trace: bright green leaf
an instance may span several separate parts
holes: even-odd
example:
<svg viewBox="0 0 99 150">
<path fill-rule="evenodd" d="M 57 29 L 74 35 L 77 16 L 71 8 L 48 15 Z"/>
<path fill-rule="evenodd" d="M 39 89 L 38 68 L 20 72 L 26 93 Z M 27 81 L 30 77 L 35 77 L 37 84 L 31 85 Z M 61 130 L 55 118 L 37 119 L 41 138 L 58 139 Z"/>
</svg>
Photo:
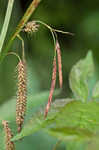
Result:
<svg viewBox="0 0 99 150">
<path fill-rule="evenodd" d="M 99 116 L 98 118 L 99 110 L 99 103 L 97 102 L 81 103 L 83 102 L 77 101 L 72 101 L 68 103 L 64 103 L 63 107 L 56 105 L 59 106 L 55 108 L 51 111 L 50 111 L 48 116 L 46 120 L 44 120 L 43 115 L 43 114 L 39 112 L 39 113 L 35 115 L 32 119 L 25 124 L 21 133 L 15 136 L 13 140 L 18 140 L 24 137 L 34 133 L 40 130 L 43 130 L 49 134 L 56 137 L 61 140 L 88 140 L 94 137 L 97 130 L 98 132 L 99 128 Z M 60 102 L 61 104 L 61 99 Z"/>
<path fill-rule="evenodd" d="M 85 140 L 85 139 L 89 139 L 95 135 L 96 131 L 98 131 L 99 129 L 99 116 L 98 118 L 99 110 L 99 103 L 97 102 L 95 102 L 83 103 L 79 101 L 73 101 L 69 103 L 64 107 L 61 110 L 53 119 L 48 130 L 48 132 L 57 137 L 60 139 L 65 140 L 69 140 L 73 139 L 78 140 L 82 139 Z M 47 124 L 46 125 L 47 127 Z"/>
<path fill-rule="evenodd" d="M 92 57 L 92 53 L 90 52 L 89 52 L 85 59 L 81 60 L 75 65 L 73 67 L 70 74 L 70 86 L 72 90 L 72 91 L 75 96 L 77 100 L 82 100 L 84 102 L 88 100 L 89 93 L 88 84 L 89 80 L 93 77 L 94 69 L 93 61 Z"/>
<path fill-rule="evenodd" d="M 68 141 L 84 139 L 93 137 L 93 136 L 92 132 L 89 131 L 84 129 L 80 129 L 75 127 L 76 128 L 68 127 L 61 127 L 57 128 L 52 128 L 47 132 L 50 134 L 64 141 L 68 140 L 66 141 Z"/>
<path fill-rule="evenodd" d="M 99 133 L 97 134 L 96 134 L 95 138 L 93 138 L 91 142 L 87 145 L 87 149 L 85 150 L 94 150 L 92 149 L 97 150 L 99 149 Z"/>
<path fill-rule="evenodd" d="M 66 150 L 86 150 L 87 143 L 86 145 L 86 143 L 81 141 L 77 142 L 73 141 L 74 142 L 68 141 L 70 142 L 66 142 Z"/>
<path fill-rule="evenodd" d="M 32 116 L 32 118 L 28 121 L 27 122 L 24 126 L 20 134 L 17 134 L 13 139 L 13 140 L 17 140 L 26 136 L 30 135 L 34 133 L 42 128 L 46 127 L 46 120 L 44 120 L 44 113 L 42 110 Z M 58 100 L 53 103 L 50 111 L 48 114 L 47 121 L 48 119 L 47 125 L 50 124 L 50 123 L 56 114 L 58 112 L 59 112 L 60 109 L 70 101 L 73 101 L 70 99 L 61 99 L 63 100 Z"/>
<path fill-rule="evenodd" d="M 93 90 L 92 99 L 99 100 L 99 82 L 97 82 Z"/>
</svg>

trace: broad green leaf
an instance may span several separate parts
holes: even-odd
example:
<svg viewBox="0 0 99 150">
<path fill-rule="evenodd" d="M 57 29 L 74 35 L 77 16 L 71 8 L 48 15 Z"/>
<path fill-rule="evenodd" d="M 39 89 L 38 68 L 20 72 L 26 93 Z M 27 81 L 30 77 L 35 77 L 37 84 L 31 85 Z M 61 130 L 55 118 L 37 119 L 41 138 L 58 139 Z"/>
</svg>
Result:
<svg viewBox="0 0 99 150">
<path fill-rule="evenodd" d="M 70 141 L 77 140 L 75 141 L 80 140 L 82 140 L 80 139 L 86 140 L 93 137 L 92 131 L 91 133 L 90 131 L 83 129 L 78 128 L 74 127 L 76 128 L 70 127 L 64 127 L 54 128 L 55 127 L 51 128 L 52 129 L 48 130 L 48 133 L 52 135 L 53 136 L 57 137 L 57 138 L 62 140 L 65 141 Z"/>
<path fill-rule="evenodd" d="M 87 149 L 85 150 L 94 150 L 92 149 L 97 150 L 99 149 L 99 133 L 97 134 L 96 134 L 95 138 L 93 138 L 91 142 L 87 145 Z"/>
<path fill-rule="evenodd" d="M 36 132 L 39 130 L 43 130 L 49 134 L 56 137 L 61 140 L 89 140 L 95 136 L 95 134 L 99 129 L 99 116 L 98 118 L 99 110 L 99 103 L 97 102 L 93 102 L 93 101 L 86 103 L 84 103 L 80 101 L 72 101 L 68 103 L 67 103 L 63 106 L 59 108 L 58 106 L 56 109 L 56 111 L 54 110 L 50 112 L 46 120 L 44 120 L 43 115 L 43 114 L 39 112 L 39 114 L 37 118 L 37 113 L 35 117 L 31 117 L 33 118 L 25 124 L 21 133 L 15 136 L 13 140 L 17 140 L 23 138 L 21 137 L 27 136 Z"/>
<path fill-rule="evenodd" d="M 5 47 L 3 51 L 2 49 L 2 52 L 0 54 L 0 61 L 1 63 L 4 57 L 5 57 L 11 46 L 16 37 L 21 31 L 25 24 L 29 19 L 37 7 L 41 0 L 33 0 L 27 9 L 24 15 L 20 21 L 17 27 L 16 28 L 15 32 L 13 34 L 8 42 L 6 47 Z M 11 0 L 8 1 L 10 2 Z"/>
<path fill-rule="evenodd" d="M 93 90 L 92 99 L 99 100 L 99 81 L 98 81 L 95 86 Z"/>
<path fill-rule="evenodd" d="M 69 103 L 55 116 L 54 120 L 53 118 L 53 123 L 51 123 L 51 127 L 48 130 L 48 132 L 51 131 L 51 134 L 59 138 L 60 139 L 65 140 L 69 140 L 73 139 L 78 140 L 83 139 L 83 140 L 92 138 L 99 129 L 99 116 L 98 118 L 99 110 L 99 103 L 97 102 L 92 102 L 86 103 L 86 104 L 79 101 L 73 101 Z"/>
<path fill-rule="evenodd" d="M 87 144 L 84 142 L 78 141 L 80 142 L 74 142 L 76 141 L 73 142 L 69 141 L 71 142 L 66 142 L 66 150 L 86 150 L 86 148 Z"/>
<path fill-rule="evenodd" d="M 29 121 L 27 121 L 27 122 L 24 126 L 20 134 L 17 134 L 13 139 L 13 140 L 17 140 L 26 136 L 30 135 L 34 133 L 42 128 L 44 128 L 44 125 L 46 128 L 45 122 L 47 121 L 45 120 L 44 119 L 44 113 L 41 109 L 39 112 L 33 115 Z M 54 117 L 59 110 L 70 101 L 73 101 L 70 99 L 61 99 L 63 100 L 58 100 L 53 103 L 50 111 L 48 114 L 47 120 L 48 120 L 47 124 L 50 124 L 51 119 L 54 118 Z"/>
<path fill-rule="evenodd" d="M 93 77 L 94 71 L 94 67 L 93 63 L 92 54 L 93 53 L 89 52 L 86 57 L 85 59 L 81 60 L 75 65 L 73 67 L 70 73 L 70 86 L 73 93 L 77 100 L 80 100 L 84 102 L 88 100 L 89 93 L 88 84 L 89 80 Z"/>
</svg>

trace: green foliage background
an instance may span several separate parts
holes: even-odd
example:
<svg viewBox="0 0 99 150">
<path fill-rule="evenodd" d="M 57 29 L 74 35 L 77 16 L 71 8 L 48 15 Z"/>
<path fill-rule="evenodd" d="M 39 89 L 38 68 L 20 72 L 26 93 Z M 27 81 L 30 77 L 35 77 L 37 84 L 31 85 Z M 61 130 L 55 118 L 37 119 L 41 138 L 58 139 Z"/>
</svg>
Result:
<svg viewBox="0 0 99 150">
<path fill-rule="evenodd" d="M 98 50 L 99 46 L 98 42 L 99 28 L 99 1 L 97 0 L 92 1 L 88 0 L 79 1 L 69 0 L 43 0 L 39 6 L 34 14 L 30 20 L 34 19 L 41 20 L 55 28 L 75 33 L 75 36 L 63 35 L 58 33 L 58 36 L 61 47 L 62 54 L 63 72 L 64 83 L 62 93 L 59 97 L 63 98 L 71 95 L 71 91 L 69 85 L 68 79 L 70 70 L 73 64 L 77 62 L 81 58 L 85 56 L 89 49 L 91 49 L 93 53 L 93 57 L 94 59 L 97 78 L 99 78 L 99 54 Z M 52 68 L 53 50 L 53 43 L 52 38 L 48 30 L 43 27 L 40 27 L 39 31 L 31 36 L 27 35 L 24 32 L 22 35 L 25 41 L 25 47 L 26 55 L 28 70 L 28 95 L 34 95 L 42 91 L 48 90 L 50 89 L 51 75 Z M 7 101 L 14 98 L 16 94 L 16 79 L 15 68 L 17 64 L 17 60 L 15 56 L 10 56 L 10 55 L 5 58 L 3 62 L 0 66 L 0 101 L 1 105 Z M 57 140 L 41 132 L 34 135 L 27 137 L 18 144 L 17 143 L 18 150 L 24 149 L 25 150 L 29 149 L 30 150 L 40 150 L 45 149 L 52 150 Z M 5 43 L 6 44 L 9 37 L 14 30 L 19 21 L 23 15 L 26 9 L 31 1 L 23 1 L 18 0 L 15 1 L 12 15 Z M 7 4 L 8 0 L 0 0 L 0 31 L 1 31 L 4 18 L 6 11 Z M 20 53 L 21 49 L 21 43 L 19 40 L 15 40 L 11 49 L 12 50 Z M 60 150 L 65 149 L 62 143 L 59 148 Z M 10 107 L 6 110 L 9 111 Z M 71 149 L 73 149 L 71 145 Z"/>
</svg>

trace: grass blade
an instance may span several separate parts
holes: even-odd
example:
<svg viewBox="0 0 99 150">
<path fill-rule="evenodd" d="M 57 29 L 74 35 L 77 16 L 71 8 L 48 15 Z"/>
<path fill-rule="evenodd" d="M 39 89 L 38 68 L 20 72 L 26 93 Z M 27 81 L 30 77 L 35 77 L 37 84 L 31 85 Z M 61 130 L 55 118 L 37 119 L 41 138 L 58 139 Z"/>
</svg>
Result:
<svg viewBox="0 0 99 150">
<path fill-rule="evenodd" d="M 0 36 L 0 52 L 1 52 L 4 42 L 8 28 L 9 23 L 11 16 L 13 6 L 14 2 L 14 0 L 9 0 L 8 3 L 6 14 L 3 26 Z"/>
</svg>

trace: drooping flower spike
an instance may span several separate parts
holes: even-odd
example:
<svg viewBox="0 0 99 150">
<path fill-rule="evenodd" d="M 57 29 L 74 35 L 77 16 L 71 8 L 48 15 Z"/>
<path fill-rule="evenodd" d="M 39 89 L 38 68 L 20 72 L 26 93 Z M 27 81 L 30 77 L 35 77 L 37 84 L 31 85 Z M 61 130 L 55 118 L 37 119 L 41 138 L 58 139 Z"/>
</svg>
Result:
<svg viewBox="0 0 99 150">
<path fill-rule="evenodd" d="M 24 50 L 24 42 L 22 38 L 18 35 L 18 37 L 22 42 L 22 60 L 20 60 L 17 66 L 18 79 L 18 83 L 17 87 L 18 85 L 17 95 L 16 110 L 16 123 L 18 127 L 18 132 L 20 132 L 22 128 L 22 126 L 24 122 L 24 117 L 26 112 L 27 96 L 27 77 L 26 68 L 26 64 Z"/>
<path fill-rule="evenodd" d="M 18 127 L 18 132 L 19 132 L 21 131 L 24 120 L 24 118 L 26 110 L 27 93 L 27 87 L 26 72 L 26 66 L 25 62 L 21 60 L 18 64 L 17 68 L 18 74 L 18 88 L 17 95 L 16 110 L 16 123 Z"/>
<path fill-rule="evenodd" d="M 56 40 L 56 48 L 58 60 L 58 68 L 59 76 L 59 80 L 60 88 L 62 88 L 63 82 L 62 70 L 62 66 L 61 53 L 60 46 L 58 40 Z"/>
<path fill-rule="evenodd" d="M 52 78 L 50 91 L 48 101 L 48 103 L 45 109 L 44 116 L 44 118 L 46 118 L 51 105 L 53 93 L 55 88 L 56 80 L 56 73 L 57 69 L 56 64 L 56 54 L 54 57 L 53 63 L 53 67 Z"/>
<path fill-rule="evenodd" d="M 13 142 L 12 143 L 11 139 L 13 136 L 11 129 L 9 128 L 8 121 L 3 120 L 2 123 L 2 124 L 4 128 L 5 135 L 6 141 L 5 140 L 6 146 L 6 150 L 15 150 L 15 146 Z"/>
</svg>

